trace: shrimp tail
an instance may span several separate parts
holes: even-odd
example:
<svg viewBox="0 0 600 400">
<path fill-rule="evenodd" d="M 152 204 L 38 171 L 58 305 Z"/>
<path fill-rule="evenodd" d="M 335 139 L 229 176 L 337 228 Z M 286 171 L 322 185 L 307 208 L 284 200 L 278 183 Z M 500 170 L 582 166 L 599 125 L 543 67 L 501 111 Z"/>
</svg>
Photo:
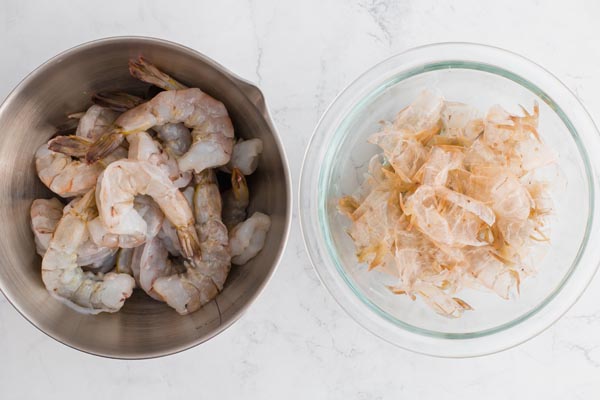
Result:
<svg viewBox="0 0 600 400">
<path fill-rule="evenodd" d="M 199 258 L 201 253 L 199 239 L 195 227 L 192 225 L 176 229 L 182 251 L 184 257 L 188 259 L 192 259 Z"/>
<path fill-rule="evenodd" d="M 88 221 L 93 219 L 98 216 L 98 211 L 96 205 L 95 188 L 93 188 L 83 195 L 83 196 L 74 209 L 75 212 L 81 216 L 83 220 Z"/>
<path fill-rule="evenodd" d="M 72 114 L 68 116 L 68 120 L 64 123 L 58 126 L 56 134 L 59 135 L 66 135 L 71 134 L 76 132 L 77 127 L 79 123 L 79 118 L 74 118 L 70 116 L 75 114 Z"/>
<path fill-rule="evenodd" d="M 234 195 L 237 200 L 247 199 L 249 196 L 249 192 L 247 184 L 245 177 L 241 171 L 236 167 L 232 171 L 231 179 L 232 189 Z"/>
<path fill-rule="evenodd" d="M 71 135 L 67 136 L 58 136 L 49 141 L 48 146 L 50 150 L 74 157 L 82 157 L 86 155 L 93 143 L 93 142 L 83 137 Z"/>
<path fill-rule="evenodd" d="M 143 103 L 145 100 L 137 96 L 122 92 L 114 91 L 116 92 L 100 92 L 93 95 L 92 100 L 94 104 L 111 109 L 118 112 L 124 112 L 137 106 Z"/>
<path fill-rule="evenodd" d="M 88 163 L 92 163 L 104 158 L 110 154 L 120 146 L 124 139 L 124 135 L 121 133 L 113 131 L 109 131 L 92 144 L 86 154 L 86 160 Z"/>
<path fill-rule="evenodd" d="M 144 82 L 149 83 L 165 90 L 176 90 L 187 89 L 187 87 L 174 79 L 172 77 L 161 71 L 155 66 L 144 59 L 145 58 L 140 57 L 136 60 L 132 59 L 129 62 L 129 71 L 132 76 Z"/>
</svg>

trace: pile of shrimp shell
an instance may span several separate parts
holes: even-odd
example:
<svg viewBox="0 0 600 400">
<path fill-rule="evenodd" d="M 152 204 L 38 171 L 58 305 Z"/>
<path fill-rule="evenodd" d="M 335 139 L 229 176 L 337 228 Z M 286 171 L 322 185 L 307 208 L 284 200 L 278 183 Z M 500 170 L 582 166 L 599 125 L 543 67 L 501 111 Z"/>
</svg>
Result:
<svg viewBox="0 0 600 400">
<path fill-rule="evenodd" d="M 457 318 L 473 307 L 457 295 L 464 287 L 490 291 L 506 299 L 518 293 L 521 280 L 535 272 L 535 261 L 544 252 L 531 250 L 548 242 L 548 216 L 553 208 L 547 186 L 537 171 L 555 162 L 555 154 L 542 143 L 537 130 L 539 111 L 536 103 L 531 114 L 522 107 L 522 116 L 513 115 L 497 105 L 490 108 L 485 117 L 481 117 L 478 110 L 466 104 L 445 101 L 439 92 L 427 90 L 370 138 L 369 142 L 379 146 L 382 151 L 371 159 L 368 171 L 358 193 L 340 199 L 338 209 L 352 221 L 348 231 L 356 248 L 358 260 L 369 264 L 369 268 L 386 273 L 394 282 L 387 287 L 394 293 L 421 299 L 440 315 Z"/>
<path fill-rule="evenodd" d="M 155 300 L 164 302 L 181 314 L 193 313 L 215 297 L 223 288 L 232 264 L 243 265 L 259 253 L 264 245 L 270 225 L 270 217 L 260 212 L 247 215 L 250 193 L 245 177 L 256 170 L 262 150 L 261 139 L 236 140 L 232 123 L 224 104 L 197 88 L 189 88 L 142 58 L 129 61 L 131 75 L 162 90 L 149 99 L 122 92 L 97 93 L 92 99 L 94 104 L 85 111 L 70 114 L 68 122 L 57 128 L 57 135 L 38 149 L 35 155 L 36 169 L 40 180 L 59 197 L 34 200 L 31 207 L 31 224 L 37 252 L 42 258 L 42 279 L 51 295 L 75 310 L 91 314 L 119 311 L 137 286 Z M 219 188 L 224 176 L 230 187 Z"/>
</svg>

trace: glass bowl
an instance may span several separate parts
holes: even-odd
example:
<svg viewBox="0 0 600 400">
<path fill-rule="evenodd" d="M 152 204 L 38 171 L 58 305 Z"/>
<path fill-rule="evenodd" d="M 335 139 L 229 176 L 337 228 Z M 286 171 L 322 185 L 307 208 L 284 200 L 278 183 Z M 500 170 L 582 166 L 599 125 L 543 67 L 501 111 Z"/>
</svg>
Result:
<svg viewBox="0 0 600 400">
<path fill-rule="evenodd" d="M 444 43 L 416 48 L 392 57 L 370 69 L 347 87 L 332 103 L 319 122 L 305 155 L 299 192 L 300 216 L 304 239 L 315 269 L 329 291 L 347 313 L 372 333 L 403 348 L 425 354 L 446 357 L 467 357 L 493 353 L 521 343 L 540 333 L 564 314 L 584 291 L 597 270 L 600 252 L 599 211 L 596 204 L 600 159 L 591 157 L 600 153 L 600 137 L 592 120 L 580 102 L 560 81 L 546 70 L 525 58 L 501 49 L 476 44 Z M 558 159 L 552 194 L 554 204 L 549 251 L 537 266 L 538 274 L 521 282 L 519 297 L 507 301 L 492 293 L 463 290 L 460 297 L 476 308 L 453 320 L 439 315 L 420 300 L 392 294 L 385 286 L 385 275 L 357 262 L 353 243 L 347 234 L 349 223 L 337 210 L 338 198 L 355 192 L 367 168 L 368 161 L 379 149 L 367 142 L 367 137 L 378 130 L 380 121 L 392 119 L 398 111 L 413 101 L 421 91 L 428 88 L 438 88 L 447 100 L 468 103 L 484 112 L 492 105 L 499 104 L 516 113 L 520 104 L 530 109 L 536 100 L 540 107 L 539 131 L 545 143 L 555 151 Z"/>
</svg>

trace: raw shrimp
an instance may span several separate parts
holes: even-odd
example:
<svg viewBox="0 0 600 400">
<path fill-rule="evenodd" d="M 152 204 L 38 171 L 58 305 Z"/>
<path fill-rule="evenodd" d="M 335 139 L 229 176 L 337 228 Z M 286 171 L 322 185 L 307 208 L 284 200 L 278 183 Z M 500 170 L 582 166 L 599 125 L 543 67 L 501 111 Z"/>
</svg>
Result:
<svg viewBox="0 0 600 400">
<path fill-rule="evenodd" d="M 188 202 L 189 206 L 193 208 L 194 201 L 195 187 L 193 186 L 188 186 L 188 187 L 182 190 L 182 192 L 184 196 Z"/>
<path fill-rule="evenodd" d="M 189 171 L 184 172 L 180 171 L 176 158 L 168 152 L 164 152 L 161 145 L 156 141 L 146 132 L 143 131 L 126 136 L 129 146 L 128 153 L 128 159 L 149 161 L 153 164 L 158 166 L 166 171 L 171 179 L 177 187 L 184 187 L 188 185 L 192 177 L 192 173 Z M 57 136 L 49 142 L 49 149 L 74 157 L 83 157 L 94 143 L 78 136 Z M 122 155 L 124 149 L 120 148 L 120 151 L 111 153 L 108 157 L 114 159 L 116 154 Z"/>
<path fill-rule="evenodd" d="M 119 160 L 109 165 L 98 179 L 96 194 L 99 212 L 102 219 L 109 232 L 128 235 L 147 234 L 147 224 L 134 207 L 134 197 L 143 194 L 150 196 L 158 205 L 168 220 L 176 227 L 181 247 L 186 258 L 192 258 L 200 253 L 198 238 L 194 225 L 194 215 L 187 201 L 181 192 L 176 188 L 163 170 L 147 161 L 125 160 Z"/>
<path fill-rule="evenodd" d="M 83 234 L 80 245 L 77 250 L 77 265 L 82 267 L 85 271 L 100 272 L 107 272 L 113 268 L 116 260 L 116 254 L 117 250 L 96 244 L 93 240 L 90 233 L 90 220 L 86 225 L 86 229 Z M 74 206 L 79 201 L 78 197 L 69 203 L 63 210 L 63 215 L 69 213 Z"/>
<path fill-rule="evenodd" d="M 80 246 L 77 251 L 77 264 L 82 267 L 86 271 L 91 271 L 95 273 L 105 273 L 113 269 L 116 263 L 117 249 L 113 249 L 96 245 L 89 237 Z"/>
<path fill-rule="evenodd" d="M 133 249 L 129 266 L 131 274 L 135 281 L 137 287 L 140 287 L 140 262 L 143 248 L 143 244 Z"/>
<path fill-rule="evenodd" d="M 147 132 L 141 132 L 126 136 L 129 143 L 129 149 L 128 158 L 134 160 L 139 160 L 148 161 L 164 170 L 177 188 L 184 187 L 188 185 L 192 178 L 192 173 L 189 171 L 182 172 L 179 168 L 176 159 L 167 152 L 163 152 L 162 148 L 159 143 L 152 138 Z"/>
<path fill-rule="evenodd" d="M 182 252 L 177 234 L 175 227 L 170 223 L 168 219 L 165 219 L 162 224 L 161 229 L 158 234 L 158 238 L 159 237 L 170 254 L 174 256 L 181 256 Z M 191 208 L 193 206 L 194 187 L 191 186 L 182 191 Z"/>
<path fill-rule="evenodd" d="M 181 170 L 186 171 L 193 170 L 200 172 L 205 169 L 225 165 L 230 161 L 233 145 L 233 126 L 226 109 L 222 103 L 196 88 L 186 88 L 150 64 L 142 60 L 130 63 L 130 72 L 139 79 L 167 89 L 167 91 L 157 94 L 153 99 L 122 114 L 115 122 L 115 128 L 109 133 L 105 135 L 91 148 L 86 157 L 90 161 L 94 161 L 108 154 L 122 142 L 123 136 L 142 131 L 169 123 L 182 123 L 192 130 L 193 143 L 188 151 L 180 157 L 178 161 Z"/>
<path fill-rule="evenodd" d="M 222 220 L 222 204 L 214 170 L 207 170 L 195 176 L 196 185 L 193 199 L 194 205 L 194 214 L 196 222 L 196 229 L 200 238 L 202 253 L 202 260 L 194 259 L 196 269 L 210 277 L 219 290 L 222 289 L 230 268 L 230 255 L 228 243 L 228 231 Z"/>
<path fill-rule="evenodd" d="M 91 143 L 88 139 L 75 136 L 59 136 L 40 146 L 36 153 L 36 170 L 41 181 L 51 190 L 62 197 L 72 197 L 80 195 L 92 188 L 103 169 L 112 162 L 127 157 L 127 151 L 122 148 L 118 148 L 105 158 L 93 164 L 89 164 L 72 158 L 82 156 Z"/>
<path fill-rule="evenodd" d="M 41 256 L 45 254 L 55 229 L 63 214 L 63 204 L 56 198 L 52 198 L 50 199 L 37 199 L 33 201 L 30 211 L 31 221 L 31 227 L 34 234 L 34 238 L 37 253 Z"/>
<path fill-rule="evenodd" d="M 230 244 L 231 260 L 233 264 L 242 265 L 246 263 L 261 251 L 265 243 L 266 236 L 270 227 L 271 223 L 270 217 L 260 212 L 255 212 L 252 216 L 243 222 L 234 227 L 229 236 Z"/>
<path fill-rule="evenodd" d="M 111 109 L 99 106 L 100 105 L 92 105 L 80 119 L 76 132 L 76 136 L 95 141 L 111 127 L 113 122 L 115 121 L 119 114 L 119 113 Z"/>
<path fill-rule="evenodd" d="M 249 202 L 249 190 L 244 175 L 235 167 L 232 172 L 231 179 L 232 188 L 223 194 L 223 213 L 222 218 L 223 222 L 227 227 L 229 231 L 235 226 L 243 221 L 246 217 L 246 212 Z"/>
<path fill-rule="evenodd" d="M 186 264 L 186 272 L 160 277 L 153 283 L 153 288 L 156 293 L 180 314 L 190 313 L 198 309 L 216 296 L 222 289 L 230 269 L 230 257 L 227 230 L 221 221 L 221 199 L 213 170 L 206 170 L 196 176 L 196 186 L 194 198 L 194 211 L 196 219 L 196 226 L 201 240 L 202 256 L 194 258 L 191 263 Z"/>
<path fill-rule="evenodd" d="M 259 157 L 263 150 L 263 144 L 261 139 L 255 138 L 247 140 L 239 139 L 235 144 L 233 148 L 231 159 L 227 165 L 221 168 L 225 172 L 231 173 L 233 168 L 237 168 L 245 176 L 251 175 L 256 169 L 258 165 Z"/>
<path fill-rule="evenodd" d="M 256 138 L 248 140 L 239 139 L 237 143 L 233 146 L 232 154 L 230 162 L 222 168 L 226 172 L 230 172 L 235 166 L 245 175 L 250 175 L 255 171 L 258 164 L 258 157 L 262 153 L 263 147 L 262 140 Z M 153 65 L 140 57 L 138 60 L 131 60 L 129 64 L 131 75 L 143 81 L 157 86 L 165 90 L 176 90 L 187 89 L 188 87 L 177 81 L 167 74 L 161 71 Z M 159 137 L 164 143 L 166 148 L 171 151 L 178 157 L 184 154 L 188 149 L 191 143 L 191 137 L 185 125 L 181 124 L 167 124 L 160 127 L 155 127 Z"/>
<path fill-rule="evenodd" d="M 94 104 L 84 113 L 80 116 L 75 135 L 61 135 L 56 137 L 49 142 L 49 149 L 58 152 L 75 157 L 84 157 L 90 146 L 108 130 L 120 113 L 108 108 Z"/>
<path fill-rule="evenodd" d="M 173 226 L 166 218 L 157 236 L 163 243 L 163 244 L 167 249 L 170 254 L 174 256 L 178 256 L 182 255 L 176 230 Z"/>
<path fill-rule="evenodd" d="M 163 142 L 165 149 L 175 157 L 180 157 L 188 151 L 192 143 L 192 136 L 190 130 L 182 123 L 178 123 L 174 124 L 167 124 L 160 126 L 156 126 L 153 128 L 156 132 L 159 139 Z"/>
<path fill-rule="evenodd" d="M 35 239 L 37 253 L 43 257 L 58 223 L 62 217 L 64 212 L 69 212 L 72 206 L 72 202 L 63 209 L 63 204 L 56 198 L 50 199 L 35 199 L 31 208 L 31 224 Z M 114 264 L 114 258 L 116 250 L 98 246 L 91 240 L 86 229 L 81 243 L 77 251 L 77 265 L 89 270 L 96 272 L 106 272 L 111 269 Z"/>
<path fill-rule="evenodd" d="M 156 126 L 152 129 L 156 132 L 158 137 L 163 143 L 166 150 L 170 152 L 173 156 L 178 157 L 187 152 L 192 143 L 192 139 L 190 131 L 182 122 L 177 124 L 167 124 L 160 126 Z M 119 92 L 104 92 L 96 94 L 93 98 L 96 104 L 100 104 L 120 112 L 124 112 L 145 102 L 145 100 L 139 97 L 127 93 Z"/>
<path fill-rule="evenodd" d="M 88 192 L 74 203 L 71 208 L 61 219 L 50 242 L 42 262 L 42 278 L 47 289 L 52 295 L 69 306 L 79 311 L 92 314 L 103 312 L 116 312 L 123 306 L 124 302 L 132 293 L 135 282 L 129 275 L 116 273 L 98 274 L 83 271 L 76 263 L 78 249 L 84 237 L 87 222 L 97 214 L 94 201 L 94 190 Z"/>
<path fill-rule="evenodd" d="M 62 197 L 71 197 L 84 194 L 95 186 L 98 176 L 102 173 L 103 167 L 100 163 L 88 164 L 84 162 L 73 160 L 70 156 L 50 150 L 46 142 L 36 151 L 36 167 L 39 178 L 50 190 Z"/>
<path fill-rule="evenodd" d="M 103 157 L 119 146 L 125 135 L 136 133 L 168 123 L 183 123 L 192 130 L 193 142 L 189 150 L 177 160 L 182 171 L 194 170 L 200 172 L 205 169 L 225 165 L 230 160 L 233 144 L 233 125 L 223 104 L 196 88 L 182 90 L 161 92 L 151 100 L 122 114 L 115 122 L 116 127 L 93 145 L 86 157 L 90 162 Z"/>
<path fill-rule="evenodd" d="M 132 265 L 132 259 L 134 251 L 134 248 L 120 248 L 117 253 L 116 263 L 115 268 L 116 273 L 124 273 L 133 276 Z"/>
<path fill-rule="evenodd" d="M 134 259 L 139 251 L 139 272 L 138 277 L 139 285 L 148 295 L 157 300 L 162 301 L 162 297 L 153 289 L 154 282 L 159 278 L 163 276 L 170 276 L 173 272 L 173 266 L 167 249 L 159 238 L 154 238 L 135 250 L 134 255 Z"/>
<path fill-rule="evenodd" d="M 164 220 L 164 215 L 156 203 L 149 196 L 136 196 L 133 205 L 136 212 L 143 218 L 146 223 L 146 231 L 135 234 L 117 234 L 109 232 L 99 215 L 87 224 L 92 240 L 98 245 L 113 249 L 119 248 L 135 248 L 157 235 L 160 230 Z"/>
</svg>

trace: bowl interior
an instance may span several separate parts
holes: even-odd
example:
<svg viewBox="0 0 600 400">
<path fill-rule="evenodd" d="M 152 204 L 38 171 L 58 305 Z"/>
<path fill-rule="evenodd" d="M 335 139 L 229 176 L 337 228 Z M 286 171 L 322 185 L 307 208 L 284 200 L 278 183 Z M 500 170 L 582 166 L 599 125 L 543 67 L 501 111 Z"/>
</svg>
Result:
<svg viewBox="0 0 600 400">
<path fill-rule="evenodd" d="M 319 180 L 320 205 L 319 220 L 329 253 L 340 275 L 360 299 L 375 313 L 403 328 L 422 334 L 447 338 L 469 338 L 489 334 L 513 325 L 531 315 L 546 304 L 560 289 L 574 268 L 587 237 L 588 220 L 593 204 L 589 182 L 589 173 L 582 145 L 566 115 L 554 101 L 533 84 L 505 70 L 487 65 L 467 62 L 446 62 L 430 64 L 389 77 L 368 92 L 340 119 L 324 158 Z M 338 198 L 356 191 L 367 169 L 369 158 L 378 152 L 378 147 L 367 143 L 367 138 L 380 127 L 380 121 L 393 119 L 397 112 L 409 104 L 426 88 L 438 88 L 447 100 L 463 102 L 475 106 L 484 114 L 493 104 L 500 104 L 511 112 L 519 113 L 519 103 L 530 110 L 536 100 L 540 106 L 539 132 L 544 142 L 557 153 L 557 166 L 544 168 L 539 173 L 542 178 L 552 183 L 551 188 L 554 210 L 551 220 L 551 245 L 545 248 L 546 255 L 536 264 L 538 274 L 521 282 L 519 297 L 506 301 L 492 293 L 465 290 L 458 296 L 476 308 L 457 319 L 451 319 L 438 315 L 420 300 L 412 301 L 406 296 L 393 295 L 384 285 L 392 282 L 386 274 L 368 270 L 366 266 L 357 264 L 354 246 L 347 233 L 349 221 L 336 210 Z"/>
<path fill-rule="evenodd" d="M 231 324 L 260 291 L 272 273 L 283 249 L 289 222 L 289 186 L 286 165 L 270 121 L 264 114 L 264 104 L 257 89 L 231 76 L 210 60 L 191 50 L 168 42 L 141 38 L 117 38 L 86 44 L 58 56 L 37 70 L 12 93 L 0 110 L 0 161 L 3 167 L 0 171 L 0 217 L 4 222 L 2 229 L 0 283 L 3 292 L 22 314 L 40 329 L 61 342 L 90 353 L 115 357 L 132 358 L 157 356 L 183 350 L 210 338 Z M 67 113 L 84 110 L 90 105 L 90 96 L 97 91 L 107 90 L 144 91 L 148 87 L 129 76 L 127 65 L 129 59 L 142 55 L 189 86 L 199 87 L 225 104 L 234 124 L 236 136 L 262 138 L 264 146 L 258 169 L 249 179 L 251 198 L 249 212 L 261 211 L 272 216 L 272 225 L 263 250 L 245 266 L 233 267 L 222 294 L 199 311 L 187 316 L 180 316 L 163 303 L 156 302 L 141 293 L 135 293 L 119 313 L 88 316 L 76 313 L 49 296 L 42 282 L 40 272 L 41 259 L 36 254 L 30 227 L 29 208 L 34 198 L 50 198 L 53 194 L 38 180 L 34 165 L 34 154 L 37 148 L 53 134 L 56 126 L 65 120 Z"/>
</svg>

